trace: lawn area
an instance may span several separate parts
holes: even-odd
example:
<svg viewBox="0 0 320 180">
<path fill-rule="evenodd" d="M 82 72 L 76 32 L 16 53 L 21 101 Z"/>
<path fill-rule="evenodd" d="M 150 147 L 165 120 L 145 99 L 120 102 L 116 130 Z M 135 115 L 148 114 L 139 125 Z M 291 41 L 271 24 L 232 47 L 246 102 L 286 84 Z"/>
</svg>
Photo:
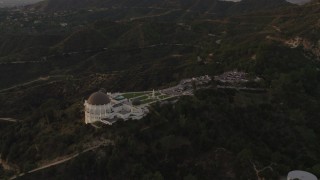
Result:
<svg viewBox="0 0 320 180">
<path fill-rule="evenodd" d="M 152 99 L 151 96 L 152 96 L 152 92 L 151 91 L 149 92 L 140 92 L 130 93 L 126 93 L 122 94 L 123 97 L 133 100 L 138 100 L 142 103 L 140 104 L 145 104 L 156 101 L 160 101 L 162 100 L 171 97 L 168 95 L 162 95 L 161 93 L 157 92 L 155 93 L 156 99 Z"/>
<path fill-rule="evenodd" d="M 162 95 L 157 97 L 162 100 L 163 99 L 170 97 L 169 95 Z"/>
<path fill-rule="evenodd" d="M 146 104 L 154 101 L 158 101 L 155 99 L 146 99 L 142 101 L 141 100 L 141 104 Z"/>
<path fill-rule="evenodd" d="M 138 92 L 134 93 L 126 93 L 122 94 L 122 96 L 128 99 L 134 98 L 140 96 L 147 94 L 149 94 L 149 92 Z"/>
<path fill-rule="evenodd" d="M 140 97 L 134 98 L 134 100 L 138 100 L 142 101 L 148 99 L 148 97 L 149 96 L 145 95 Z"/>
</svg>

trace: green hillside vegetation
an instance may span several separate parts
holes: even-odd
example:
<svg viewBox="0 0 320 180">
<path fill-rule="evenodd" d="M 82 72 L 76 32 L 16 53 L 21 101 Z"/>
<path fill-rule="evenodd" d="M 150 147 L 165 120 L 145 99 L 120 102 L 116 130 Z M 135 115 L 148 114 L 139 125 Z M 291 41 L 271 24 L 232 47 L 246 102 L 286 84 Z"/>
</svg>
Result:
<svg viewBox="0 0 320 180">
<path fill-rule="evenodd" d="M 104 139 L 112 140 L 114 144 L 87 152 L 66 163 L 22 177 L 21 179 L 126 179 L 129 175 L 133 179 L 257 179 L 252 162 L 260 169 L 271 164 L 274 171 L 265 170 L 258 175 L 267 179 L 275 179 L 293 169 L 300 169 L 310 171 L 319 177 L 320 97 L 320 63 L 317 59 L 317 54 L 303 47 L 291 48 L 283 42 L 298 36 L 312 43 L 315 49 L 319 40 L 319 8 L 317 4 L 298 6 L 290 5 L 281 1 L 255 1 L 249 0 L 238 3 L 202 0 L 160 1 L 141 1 L 97 0 L 93 1 L 51 0 L 17 11 L 0 10 L 0 100 L 4 105 L 0 110 L 0 116 L 18 119 L 22 122 L 0 124 L 0 150 L 1 158 L 14 166 L 16 171 L 6 171 L 0 167 L 0 180 L 21 172 L 25 172 L 57 159 L 79 152 Z M 83 101 L 93 92 L 103 88 L 108 92 L 144 91 L 169 87 L 184 78 L 208 74 L 213 76 L 234 69 L 246 71 L 252 77 L 259 76 L 263 80 L 253 86 L 268 89 L 260 93 L 216 89 L 214 81 L 210 89 L 197 91 L 195 97 L 183 97 L 175 104 L 157 104 L 153 106 L 149 115 L 140 121 L 121 122 L 98 129 L 84 124 Z M 270 7 L 281 8 L 276 10 Z"/>
<path fill-rule="evenodd" d="M 189 176 L 199 179 L 244 179 L 255 178 L 252 162 L 261 168 L 272 163 L 273 171 L 264 171 L 261 176 L 272 179 L 285 174 L 293 168 L 304 169 L 319 175 L 318 167 L 319 153 L 319 128 L 316 122 L 319 114 L 312 109 L 319 108 L 319 103 L 315 104 L 314 98 L 319 98 L 319 94 L 315 96 L 306 93 L 300 94 L 308 99 L 293 108 L 286 96 L 278 96 L 276 89 L 269 94 L 270 101 L 255 101 L 266 94 L 245 95 L 252 102 L 243 102 L 235 101 L 236 97 L 244 96 L 242 92 L 230 91 L 208 90 L 198 92 L 195 98 L 183 98 L 176 105 L 157 106 L 153 107 L 153 112 L 142 121 L 121 123 L 103 130 L 99 130 L 94 133 L 102 137 L 107 137 L 115 140 L 115 146 L 100 149 L 95 153 L 88 153 L 79 158 L 55 168 L 27 176 L 26 179 L 41 178 L 47 177 L 47 174 L 56 174 L 50 179 L 75 177 L 81 179 L 91 178 L 100 179 L 110 178 L 115 179 L 123 179 L 129 174 L 138 179 L 156 176 L 161 179 L 174 179 L 185 178 Z M 286 89 L 288 84 L 281 86 Z M 300 99 L 293 99 L 294 103 Z M 60 140 L 60 143 L 68 143 Z M 309 109 L 310 105 L 314 108 Z"/>
</svg>

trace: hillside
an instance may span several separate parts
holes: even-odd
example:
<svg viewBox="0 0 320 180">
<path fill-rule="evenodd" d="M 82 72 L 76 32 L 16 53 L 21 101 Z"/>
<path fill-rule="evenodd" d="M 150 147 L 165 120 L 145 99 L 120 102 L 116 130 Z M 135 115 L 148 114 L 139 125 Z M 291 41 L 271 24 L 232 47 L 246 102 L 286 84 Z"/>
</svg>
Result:
<svg viewBox="0 0 320 180">
<path fill-rule="evenodd" d="M 133 179 L 255 179 L 259 178 L 274 179 L 286 175 L 288 171 L 295 169 L 306 170 L 320 176 L 320 127 L 319 120 L 320 96 L 319 25 L 320 7 L 317 3 L 300 6 L 288 4 L 283 1 L 246 0 L 240 3 L 209 1 L 157 1 L 126 1 L 100 0 L 90 1 L 52 0 L 22 9 L 0 9 L 0 100 L 4 105 L 0 110 L 0 118 L 19 119 L 17 123 L 0 123 L 0 153 L 3 166 L 0 170 L 0 179 L 4 179 L 74 155 L 105 141 L 112 141 L 112 145 L 96 148 L 60 165 L 21 177 L 21 179 L 125 179 L 130 175 Z M 141 91 L 169 87 L 182 79 L 207 74 L 213 76 L 235 69 L 247 72 L 250 77 L 260 77 L 262 81 L 236 85 L 232 90 L 218 88 L 223 84 L 213 81 L 210 89 L 197 91 L 194 97 L 183 97 L 175 104 L 168 103 L 152 105 L 151 113 L 140 121 L 119 122 L 110 127 L 95 128 L 84 124 L 83 101 L 93 92 L 103 88 L 109 92 Z M 266 89 L 261 92 L 241 91 L 236 86 L 255 87 Z M 266 171 L 255 172 L 269 166 Z"/>
</svg>

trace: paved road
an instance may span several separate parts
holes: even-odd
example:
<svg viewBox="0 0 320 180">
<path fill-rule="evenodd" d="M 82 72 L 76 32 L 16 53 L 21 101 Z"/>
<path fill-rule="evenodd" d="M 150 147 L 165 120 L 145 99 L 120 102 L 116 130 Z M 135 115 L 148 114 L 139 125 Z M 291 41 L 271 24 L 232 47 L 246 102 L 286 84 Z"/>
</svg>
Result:
<svg viewBox="0 0 320 180">
<path fill-rule="evenodd" d="M 52 78 L 57 78 L 66 77 L 66 75 L 53 75 L 55 76 L 40 77 L 34 80 L 27 82 L 19 84 L 16 85 L 8 88 L 2 89 L 1 88 L 0 93 L 4 93 L 3 92 L 11 90 L 16 88 L 19 87 L 30 85 L 30 84 L 43 81 L 47 81 L 51 79 Z"/>
<path fill-rule="evenodd" d="M 22 64 L 37 63 L 42 63 L 46 61 L 15 61 L 13 62 L 4 62 L 0 63 L 0 65 L 17 64 Z"/>
<path fill-rule="evenodd" d="M 0 118 L 0 121 L 4 121 L 13 122 L 18 122 L 18 120 L 17 119 L 9 118 Z"/>
</svg>

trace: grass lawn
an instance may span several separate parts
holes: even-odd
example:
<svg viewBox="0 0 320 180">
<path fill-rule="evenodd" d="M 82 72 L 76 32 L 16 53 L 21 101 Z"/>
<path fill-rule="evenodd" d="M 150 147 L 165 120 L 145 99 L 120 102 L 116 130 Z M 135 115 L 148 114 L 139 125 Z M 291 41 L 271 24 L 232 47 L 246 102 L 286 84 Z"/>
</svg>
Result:
<svg viewBox="0 0 320 180">
<path fill-rule="evenodd" d="M 142 101 L 148 99 L 148 96 L 147 95 L 143 95 L 145 96 L 138 97 L 133 100 L 138 100 Z"/>
<path fill-rule="evenodd" d="M 142 92 L 137 92 L 135 93 L 126 93 L 122 94 L 122 96 L 128 99 L 129 99 L 140 96 L 147 94 L 148 94 L 150 93 Z"/>
<path fill-rule="evenodd" d="M 158 101 L 155 99 L 147 99 L 142 101 L 141 100 L 141 104 L 146 104 L 154 101 Z"/>
<path fill-rule="evenodd" d="M 152 96 L 152 92 L 137 92 L 135 93 L 126 93 L 122 94 L 123 97 L 133 100 L 140 100 L 141 102 L 141 104 L 145 104 L 155 101 L 160 101 L 167 98 L 172 97 L 168 95 L 161 95 L 161 93 L 157 92 L 155 93 L 156 99 L 152 99 L 151 96 Z"/>
<path fill-rule="evenodd" d="M 162 100 L 163 99 L 170 97 L 169 95 L 162 95 L 157 97 Z"/>
</svg>

